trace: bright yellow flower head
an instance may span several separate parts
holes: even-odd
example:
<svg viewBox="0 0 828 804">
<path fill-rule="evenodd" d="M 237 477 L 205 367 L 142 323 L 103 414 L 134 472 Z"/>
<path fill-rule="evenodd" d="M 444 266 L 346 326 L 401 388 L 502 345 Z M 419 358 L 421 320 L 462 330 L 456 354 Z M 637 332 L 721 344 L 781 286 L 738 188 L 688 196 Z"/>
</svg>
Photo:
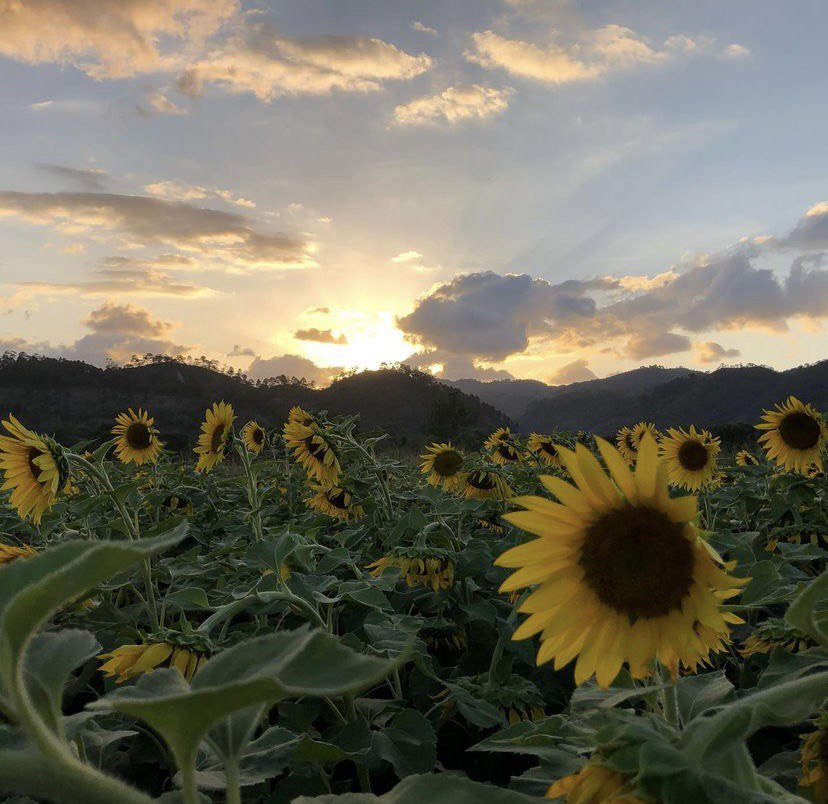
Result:
<svg viewBox="0 0 828 804">
<path fill-rule="evenodd" d="M 116 677 L 116 683 L 122 683 L 141 674 L 163 666 L 177 669 L 189 681 L 197 671 L 207 660 L 207 655 L 179 646 L 175 646 L 167 642 L 123 645 L 111 652 L 100 654 L 97 659 L 109 659 L 100 668 L 106 677 Z"/>
<path fill-rule="evenodd" d="M 368 569 L 372 577 L 379 578 L 387 567 L 398 567 L 401 571 L 401 576 L 409 587 L 421 585 L 436 591 L 449 589 L 452 585 L 454 580 L 454 563 L 451 559 L 436 554 L 418 556 L 396 555 L 387 555 L 368 565 Z"/>
<path fill-rule="evenodd" d="M 472 499 L 494 499 L 505 500 L 513 495 L 513 491 L 506 481 L 496 472 L 479 470 L 463 474 L 458 487 L 463 496 Z"/>
<path fill-rule="evenodd" d="M 122 463 L 126 464 L 133 462 L 139 465 L 146 463 L 156 463 L 163 445 L 157 438 L 158 432 L 153 426 L 154 420 L 147 412 L 141 409 L 137 413 L 131 408 L 126 412 L 119 413 L 116 419 L 116 423 L 111 432 L 118 438 L 115 447 L 115 454 Z"/>
<path fill-rule="evenodd" d="M 266 442 L 266 435 L 264 430 L 254 421 L 249 421 L 242 430 L 241 437 L 247 449 L 254 454 L 260 454 Z"/>
<path fill-rule="evenodd" d="M 426 453 L 420 456 L 422 459 L 421 472 L 427 476 L 427 482 L 431 485 L 444 488 L 451 491 L 458 487 L 462 479 L 461 471 L 464 459 L 462 454 L 449 443 L 434 443 L 427 447 Z"/>
<path fill-rule="evenodd" d="M 714 550 L 700 537 L 693 523 L 697 512 L 696 497 L 670 498 L 665 465 L 659 458 L 656 441 L 646 434 L 640 446 L 635 474 L 617 450 L 601 439 L 595 439 L 610 475 L 583 445 L 558 451 L 575 485 L 553 476 L 540 477 L 543 484 L 560 502 L 536 496 L 519 497 L 513 501 L 528 510 L 505 514 L 506 521 L 540 538 L 508 550 L 494 563 L 518 570 L 500 587 L 503 592 L 534 586 L 518 610 L 529 615 L 512 637 L 518 640 L 541 634 L 537 664 L 554 660 L 556 670 L 576 658 L 575 679 L 579 685 L 595 673 L 599 686 L 608 687 L 626 661 L 634 679 L 650 676 L 655 659 L 675 672 L 679 662 L 691 670 L 724 646 L 729 637 L 729 624 L 743 621 L 720 607 L 722 601 L 736 594 L 746 580 L 731 577 L 718 566 Z"/>
<path fill-rule="evenodd" d="M 360 506 L 352 504 L 352 495 L 346 490 L 340 487 L 315 484 L 312 487 L 312 495 L 306 499 L 306 504 L 311 508 L 329 516 L 345 521 L 349 521 L 361 518 L 364 514 L 364 509 Z"/>
<path fill-rule="evenodd" d="M 484 446 L 491 451 L 491 458 L 496 464 L 504 465 L 516 463 L 520 462 L 520 453 L 515 443 L 514 438 L 509 428 L 502 427 L 493 432 L 485 442 Z"/>
<path fill-rule="evenodd" d="M 224 460 L 227 445 L 232 433 L 232 427 L 235 417 L 232 405 L 222 402 L 213 404 L 206 412 L 205 420 L 202 424 L 197 447 L 193 450 L 199 455 L 196 467 L 196 472 L 210 472 L 220 463 Z"/>
<path fill-rule="evenodd" d="M 557 447 L 555 443 L 550 436 L 544 435 L 537 433 L 532 433 L 529 437 L 527 445 L 527 450 L 534 455 L 544 464 L 553 468 L 561 466 L 560 458 L 558 454 Z"/>
<path fill-rule="evenodd" d="M 316 425 L 308 426 L 295 424 L 290 439 L 286 439 L 288 446 L 292 450 L 294 458 L 305 468 L 308 473 L 320 483 L 335 486 L 338 482 L 341 469 L 339 461 L 332 445 Z"/>
<path fill-rule="evenodd" d="M 616 435 L 616 444 L 619 451 L 624 458 L 629 464 L 633 464 L 636 459 L 638 447 L 632 436 L 632 429 L 625 426 L 620 429 Z"/>
<path fill-rule="evenodd" d="M 0 490 L 12 490 L 10 501 L 21 518 L 31 518 L 35 523 L 39 523 L 44 512 L 51 508 L 67 478 L 67 473 L 61 470 L 61 462 L 54 442 L 25 428 L 14 416 L 10 415 L 2 425 L 10 435 L 0 437 L 0 468 L 6 479 Z"/>
<path fill-rule="evenodd" d="M 692 425 L 688 431 L 681 429 L 668 429 L 661 442 L 661 455 L 667 467 L 667 472 L 670 483 L 686 490 L 695 491 L 714 481 L 716 474 L 716 457 L 720 450 L 720 439 L 714 437 L 706 430 L 699 432 Z"/>
<path fill-rule="evenodd" d="M 623 775 L 605 766 L 593 762 L 589 762 L 576 773 L 561 779 L 551 785 L 546 794 L 546 798 L 561 798 L 568 804 L 639 804 L 648 804 L 645 800 L 638 797 L 633 786 L 627 781 Z"/>
<path fill-rule="evenodd" d="M 767 431 L 759 439 L 771 460 L 784 469 L 806 474 L 810 465 L 814 465 L 821 471 L 823 467 L 822 452 L 828 439 L 828 428 L 820 413 L 809 404 L 805 404 L 791 395 L 786 402 L 777 405 L 775 410 L 765 411 L 760 424 L 756 425 L 756 429 Z"/>
</svg>

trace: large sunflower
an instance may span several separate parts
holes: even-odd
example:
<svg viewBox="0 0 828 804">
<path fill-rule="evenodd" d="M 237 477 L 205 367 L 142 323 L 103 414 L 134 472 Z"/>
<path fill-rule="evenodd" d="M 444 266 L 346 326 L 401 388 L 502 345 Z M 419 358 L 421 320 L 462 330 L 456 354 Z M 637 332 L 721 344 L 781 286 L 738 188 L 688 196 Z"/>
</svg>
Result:
<svg viewBox="0 0 828 804">
<path fill-rule="evenodd" d="M 202 424 L 198 445 L 194 450 L 199 456 L 196 467 L 197 472 L 210 472 L 224 459 L 228 442 L 232 434 L 232 426 L 235 416 L 231 405 L 222 401 L 214 404 L 206 411 L 205 420 Z"/>
<path fill-rule="evenodd" d="M 759 464 L 759 460 L 748 450 L 740 450 L 735 455 L 735 461 L 736 465 L 742 467 L 755 466 Z"/>
<path fill-rule="evenodd" d="M 612 769 L 591 760 L 576 773 L 562 778 L 550 786 L 545 796 L 547 798 L 561 798 L 568 804 L 602 804 L 607 801 L 616 804 L 646 804 L 645 800 L 636 795 L 634 787 L 623 775 Z"/>
<path fill-rule="evenodd" d="M 450 490 L 456 489 L 462 478 L 461 470 L 463 463 L 463 454 L 456 449 L 450 443 L 434 443 L 426 448 L 426 453 L 420 456 L 422 459 L 421 472 L 427 476 L 427 482 L 431 485 L 441 487 Z"/>
<path fill-rule="evenodd" d="M 820 413 L 809 404 L 802 403 L 797 397 L 790 396 L 786 402 L 777 404 L 775 410 L 765 411 L 760 424 L 756 425 L 756 429 L 767 431 L 759 439 L 771 460 L 783 468 L 805 474 L 810 464 L 814 464 L 822 471 L 822 451 L 828 438 L 828 429 Z"/>
<path fill-rule="evenodd" d="M 712 436 L 707 430 L 698 431 L 692 426 L 688 430 L 669 428 L 660 445 L 661 455 L 667 467 L 667 475 L 671 484 L 687 490 L 695 491 L 712 482 L 716 475 L 716 457 L 720 450 L 720 439 Z"/>
<path fill-rule="evenodd" d="M 496 499 L 505 500 L 513 495 L 513 491 L 505 480 L 495 472 L 483 470 L 476 470 L 463 475 L 458 488 L 460 493 L 467 498 L 476 499 Z"/>
<path fill-rule="evenodd" d="M 306 426 L 297 423 L 287 444 L 293 452 L 294 457 L 319 483 L 334 486 L 338 481 L 340 473 L 340 465 L 337 455 L 329 441 L 316 425 Z"/>
<path fill-rule="evenodd" d="M 502 427 L 494 431 L 485 442 L 484 446 L 491 451 L 491 457 L 494 462 L 503 465 L 512 464 L 520 462 L 520 453 L 509 427 Z"/>
<path fill-rule="evenodd" d="M 63 459 L 55 442 L 26 428 L 14 416 L 10 415 L 2 425 L 10 435 L 0 437 L 0 469 L 4 473 L 5 481 L 0 490 L 4 491 L 11 490 L 10 502 L 21 518 L 30 517 L 35 523 L 39 523 L 44 512 L 51 508 L 68 476 Z"/>
<path fill-rule="evenodd" d="M 116 418 L 116 424 L 111 431 L 117 438 L 115 446 L 115 454 L 122 463 L 127 464 L 133 462 L 139 465 L 146 463 L 156 463 L 163 445 L 157 438 L 158 432 L 154 427 L 154 418 L 150 417 L 147 411 L 140 409 L 137 413 L 131 408 L 126 412 L 120 412 Z"/>
<path fill-rule="evenodd" d="M 550 436 L 539 434 L 534 432 L 530 434 L 527 444 L 527 450 L 539 459 L 538 460 L 546 466 L 555 467 L 561 467 L 561 462 L 557 450 L 557 446 Z"/>
<path fill-rule="evenodd" d="M 248 421 L 242 430 L 241 435 L 243 441 L 247 449 L 255 454 L 260 454 L 266 442 L 266 434 L 262 427 L 256 421 Z"/>
<path fill-rule="evenodd" d="M 311 487 L 312 493 L 306 500 L 306 504 L 311 508 L 329 516 L 345 521 L 349 521 L 361 518 L 364 514 L 364 510 L 361 506 L 352 504 L 352 496 L 350 492 L 340 487 L 316 484 Z"/>
<path fill-rule="evenodd" d="M 743 621 L 720 607 L 721 601 L 735 595 L 746 580 L 731 577 L 716 565 L 715 552 L 703 541 L 692 523 L 698 511 L 695 496 L 670 499 L 665 466 L 660 460 L 655 440 L 646 434 L 640 446 L 636 472 L 632 473 L 619 452 L 602 439 L 595 439 L 612 476 L 604 472 L 596 458 L 579 444 L 574 451 L 560 447 L 561 458 L 576 485 L 553 476 L 540 477 L 545 487 L 562 502 L 558 503 L 534 495 L 514 500 L 528 510 L 506 514 L 504 519 L 540 538 L 506 551 L 495 563 L 518 570 L 500 587 L 503 592 L 536 585 L 518 609 L 530 615 L 512 636 L 520 640 L 541 633 L 538 665 L 554 659 L 556 670 L 578 657 L 574 675 L 578 685 L 595 673 L 599 686 L 608 687 L 626 661 L 634 678 L 649 677 L 655 659 L 676 673 L 679 662 L 691 670 L 725 645 L 731 624 Z"/>
</svg>

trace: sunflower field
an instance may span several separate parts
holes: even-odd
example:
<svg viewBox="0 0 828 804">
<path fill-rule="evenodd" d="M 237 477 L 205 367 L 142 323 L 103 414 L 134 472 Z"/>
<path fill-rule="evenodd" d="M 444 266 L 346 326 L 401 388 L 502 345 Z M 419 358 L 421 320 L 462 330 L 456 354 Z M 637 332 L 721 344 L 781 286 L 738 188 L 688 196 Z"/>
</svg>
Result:
<svg viewBox="0 0 828 804">
<path fill-rule="evenodd" d="M 828 802 L 828 484 L 822 471 L 828 428 L 816 408 L 791 397 L 761 418 L 755 443 L 731 456 L 711 433 L 694 427 L 659 430 L 645 421 L 621 430 L 613 442 L 588 434 L 556 431 L 520 437 L 501 427 L 473 455 L 445 442 L 425 445 L 418 463 L 394 458 L 381 435 L 362 434 L 357 420 L 294 408 L 287 422 L 238 422 L 231 405 L 220 401 L 206 411 L 193 456 L 172 455 L 164 446 L 163 426 L 144 410 L 121 412 L 107 442 L 62 445 L 8 415 L 0 446 L 0 801 L 20 803 L 143 804 L 147 802 L 497 804 L 552 800 L 574 804 L 733 804 L 737 802 Z"/>
</svg>

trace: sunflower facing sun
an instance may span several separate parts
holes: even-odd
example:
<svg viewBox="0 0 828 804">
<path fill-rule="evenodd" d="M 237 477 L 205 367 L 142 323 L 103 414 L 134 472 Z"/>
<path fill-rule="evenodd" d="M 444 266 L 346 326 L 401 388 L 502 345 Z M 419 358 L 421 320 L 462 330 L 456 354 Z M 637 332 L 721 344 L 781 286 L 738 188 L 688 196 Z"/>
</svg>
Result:
<svg viewBox="0 0 828 804">
<path fill-rule="evenodd" d="M 260 454 L 266 442 L 266 434 L 262 427 L 256 421 L 249 421 L 242 430 L 241 435 L 242 440 L 249 451 L 255 454 Z"/>
<path fill-rule="evenodd" d="M 68 471 L 57 444 L 50 439 L 27 429 L 14 416 L 10 415 L 3 425 L 9 435 L 0 436 L 0 470 L 4 473 L 5 481 L 0 490 L 5 491 L 11 490 L 10 502 L 21 518 L 31 518 L 33 522 L 40 523 L 43 514 L 53 506 L 61 489 L 68 478 Z"/>
<path fill-rule="evenodd" d="M 443 488 L 447 490 L 453 490 L 461 484 L 462 480 L 461 470 L 463 463 L 463 454 L 456 449 L 450 443 L 434 443 L 426 448 L 426 453 L 420 456 L 422 459 L 421 472 L 427 476 L 427 482 L 431 485 Z"/>
<path fill-rule="evenodd" d="M 213 404 L 206 412 L 205 419 L 201 426 L 201 432 L 198 445 L 194 450 L 199 456 L 196 467 L 197 472 L 210 472 L 220 463 L 224 460 L 227 446 L 232 435 L 232 425 L 235 417 L 232 405 L 222 402 Z"/>
<path fill-rule="evenodd" d="M 699 432 L 692 426 L 687 430 L 670 428 L 660 443 L 661 455 L 666 465 L 669 482 L 673 485 L 686 490 L 695 491 L 711 483 L 716 477 L 716 458 L 720 450 L 720 439 L 714 437 L 706 430 Z"/>
<path fill-rule="evenodd" d="M 491 451 L 491 457 L 494 462 L 500 465 L 506 465 L 520 462 L 520 452 L 508 427 L 502 427 L 494 431 L 485 442 L 484 446 Z"/>
<path fill-rule="evenodd" d="M 154 427 L 154 418 L 150 417 L 147 411 L 140 409 L 137 413 L 131 408 L 126 412 L 121 412 L 116 418 L 116 424 L 111 431 L 117 438 L 114 450 L 117 457 L 122 463 L 127 464 L 133 462 L 138 465 L 146 463 L 156 463 L 163 445 L 157 438 L 158 432 Z"/>
<path fill-rule="evenodd" d="M 760 424 L 756 425 L 756 429 L 767 431 L 758 438 L 767 453 L 768 457 L 780 467 L 803 474 L 807 473 L 809 466 L 813 464 L 821 471 L 823 467 L 822 460 L 822 452 L 828 439 L 828 429 L 820 413 L 809 404 L 803 403 L 794 396 L 790 396 L 787 401 L 776 405 L 775 410 L 765 411 Z"/>
<path fill-rule="evenodd" d="M 518 570 L 500 586 L 504 592 L 535 586 L 518 610 L 529 615 L 512 637 L 519 640 L 541 633 L 538 665 L 554 660 L 556 670 L 576 658 L 575 680 L 578 685 L 595 674 L 601 687 L 610 685 L 626 661 L 634 678 L 648 678 L 656 660 L 676 674 L 679 663 L 691 670 L 727 644 L 730 625 L 743 620 L 719 607 L 723 600 L 735 595 L 747 579 L 734 578 L 718 567 L 715 552 L 701 539 L 693 523 L 697 513 L 696 497 L 670 498 L 665 465 L 659 458 L 657 443 L 646 433 L 640 445 L 636 470 L 633 475 L 620 453 L 601 438 L 595 441 L 610 472 L 609 476 L 589 450 L 578 444 L 575 450 L 558 449 L 575 486 L 555 476 L 541 476 L 544 487 L 561 500 L 560 504 L 534 495 L 514 499 L 527 510 L 505 514 L 506 521 L 541 538 L 508 550 L 495 563 Z"/>
<path fill-rule="evenodd" d="M 546 466 L 556 468 L 561 466 L 560 457 L 557 450 L 557 446 L 550 436 L 539 434 L 534 432 L 530 434 L 527 444 L 527 450 Z"/>
</svg>

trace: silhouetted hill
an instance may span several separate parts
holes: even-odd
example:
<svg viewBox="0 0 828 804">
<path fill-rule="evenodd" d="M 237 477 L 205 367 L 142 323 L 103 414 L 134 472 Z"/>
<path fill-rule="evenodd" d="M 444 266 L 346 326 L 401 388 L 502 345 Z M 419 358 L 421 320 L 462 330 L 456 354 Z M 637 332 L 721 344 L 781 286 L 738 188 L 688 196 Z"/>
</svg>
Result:
<svg viewBox="0 0 828 804">
<path fill-rule="evenodd" d="M 450 439 L 476 445 L 489 432 L 508 421 L 504 415 L 476 397 L 443 385 L 427 374 L 404 367 L 359 373 L 339 379 L 326 389 L 316 389 L 295 380 L 258 383 L 205 366 L 165 359 L 134 366 L 102 369 L 80 362 L 10 354 L 0 358 L 0 413 L 12 412 L 31 428 L 53 434 L 65 444 L 107 435 L 116 413 L 129 407 L 148 409 L 155 418 L 163 439 L 172 449 L 188 449 L 194 444 L 206 406 L 221 399 L 233 403 L 240 425 L 252 418 L 264 426 L 281 426 L 292 406 L 300 405 L 312 411 L 326 410 L 333 414 L 359 414 L 361 429 L 378 428 L 388 433 L 396 446 L 411 444 L 418 449 L 427 438 Z"/>
<path fill-rule="evenodd" d="M 693 372 L 641 390 L 623 383 L 614 389 L 606 384 L 625 375 L 565 387 L 554 394 L 531 402 L 518 422 L 523 432 L 548 430 L 553 426 L 565 429 L 579 429 L 608 434 L 622 426 L 645 419 L 659 426 L 717 426 L 743 423 L 752 424 L 758 421 L 762 411 L 792 394 L 823 410 L 828 408 L 828 360 L 780 372 L 761 366 L 746 366 L 722 368 L 709 373 Z"/>
<path fill-rule="evenodd" d="M 666 368 L 659 366 L 647 366 L 601 379 L 590 380 L 564 385 L 552 386 L 536 380 L 501 380 L 488 382 L 472 379 L 448 380 L 444 382 L 463 391 L 477 396 L 505 413 L 519 422 L 531 404 L 544 399 L 549 399 L 575 391 L 606 392 L 629 394 L 643 393 L 657 386 L 677 378 L 702 373 L 686 368 Z"/>
</svg>

